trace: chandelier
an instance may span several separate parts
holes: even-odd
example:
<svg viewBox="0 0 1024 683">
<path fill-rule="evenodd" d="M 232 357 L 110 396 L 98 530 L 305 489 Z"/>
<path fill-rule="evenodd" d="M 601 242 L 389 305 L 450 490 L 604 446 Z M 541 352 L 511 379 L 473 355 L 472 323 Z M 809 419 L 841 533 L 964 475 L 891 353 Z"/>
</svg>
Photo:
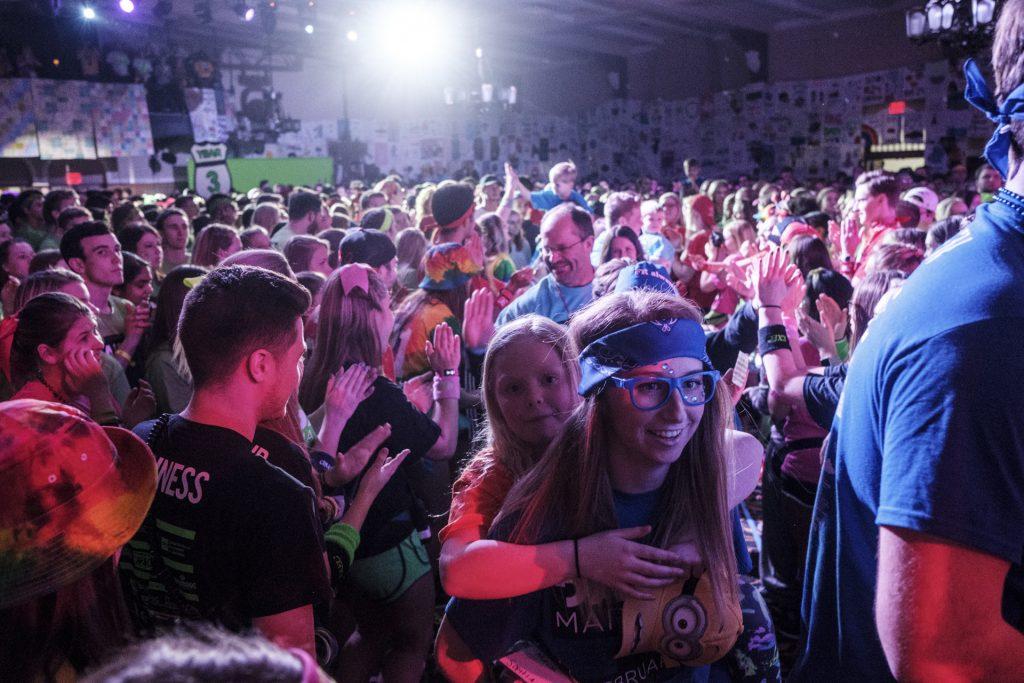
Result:
<svg viewBox="0 0 1024 683">
<path fill-rule="evenodd" d="M 908 38 L 919 44 L 937 41 L 950 56 L 964 56 L 972 54 L 985 47 L 990 43 L 993 30 L 996 11 L 996 0 L 929 0 L 926 5 L 912 8 L 906 11 L 906 33 Z"/>
</svg>

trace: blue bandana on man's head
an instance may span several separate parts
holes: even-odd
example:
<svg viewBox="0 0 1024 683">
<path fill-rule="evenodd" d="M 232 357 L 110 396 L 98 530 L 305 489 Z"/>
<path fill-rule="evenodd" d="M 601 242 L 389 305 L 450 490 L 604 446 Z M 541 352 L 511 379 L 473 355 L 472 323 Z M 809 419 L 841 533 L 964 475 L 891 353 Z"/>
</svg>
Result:
<svg viewBox="0 0 1024 683">
<path fill-rule="evenodd" d="M 705 333 L 697 321 L 686 319 L 670 319 L 659 321 L 641 323 L 601 337 L 587 346 L 580 355 L 581 380 L 579 386 L 579 394 L 584 397 L 602 386 L 607 379 L 620 372 L 679 357 L 699 359 L 711 370 L 711 363 L 706 351 Z"/>
<path fill-rule="evenodd" d="M 1005 98 L 1002 108 L 998 105 L 974 59 L 968 59 L 963 66 L 966 80 L 965 99 L 998 126 L 984 149 L 984 157 L 1005 179 L 1008 173 L 1011 138 L 1010 123 L 1024 121 L 1024 84 L 1019 85 Z"/>
</svg>

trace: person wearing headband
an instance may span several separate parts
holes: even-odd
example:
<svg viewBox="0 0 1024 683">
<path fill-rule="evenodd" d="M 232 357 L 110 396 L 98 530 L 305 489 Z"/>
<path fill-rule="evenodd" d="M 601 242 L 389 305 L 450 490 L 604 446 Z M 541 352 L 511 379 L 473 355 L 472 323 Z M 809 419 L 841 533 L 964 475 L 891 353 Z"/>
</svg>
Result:
<svg viewBox="0 0 1024 683">
<path fill-rule="evenodd" d="M 536 641 L 566 674 L 577 680 L 626 680 L 681 665 L 702 666 L 727 654 L 741 629 L 740 599 L 729 513 L 729 469 L 722 437 L 730 410 L 727 392 L 717 392 L 718 373 L 712 369 L 705 350 L 699 310 L 677 296 L 645 291 L 606 295 L 576 315 L 569 325 L 570 334 L 581 347 L 579 394 L 584 398 L 534 468 L 517 480 L 505 499 L 487 537 L 528 546 L 573 539 L 574 549 L 571 577 L 564 583 L 510 601 L 511 611 L 502 614 L 503 631 L 468 629 L 460 634 L 473 654 L 484 662 L 500 659 L 518 640 Z M 638 542 L 674 552 L 697 551 L 704 569 L 697 581 L 694 573 L 680 577 L 674 567 L 658 559 L 635 576 L 630 594 L 642 602 L 653 601 L 664 608 L 641 617 L 635 608 L 626 624 L 621 596 L 596 580 L 578 540 L 594 533 L 618 528 L 636 530 Z M 669 615 L 682 604 L 700 612 L 701 626 L 695 622 L 678 632 Z"/>
<path fill-rule="evenodd" d="M 934 252 L 876 315 L 856 348 L 826 448 L 811 533 L 803 601 L 805 645 L 790 681 L 1020 680 L 1024 635 L 1024 571 L 1022 567 L 1024 504 L 1024 355 L 1019 340 L 1024 311 L 1024 173 L 1024 67 L 1019 56 L 1024 34 L 1024 0 L 1008 0 L 1002 3 L 993 45 L 994 95 L 976 67 L 968 66 L 967 99 L 987 113 L 996 129 L 985 151 L 986 160 L 1007 179 L 992 201 L 978 207 L 974 220 Z"/>
<path fill-rule="evenodd" d="M 476 207 L 474 199 L 474 189 L 470 184 L 446 181 L 438 185 L 431 199 L 432 214 L 437 224 L 437 228 L 432 237 L 432 243 L 437 244 L 454 242 L 461 244 L 474 232 Z"/>
</svg>

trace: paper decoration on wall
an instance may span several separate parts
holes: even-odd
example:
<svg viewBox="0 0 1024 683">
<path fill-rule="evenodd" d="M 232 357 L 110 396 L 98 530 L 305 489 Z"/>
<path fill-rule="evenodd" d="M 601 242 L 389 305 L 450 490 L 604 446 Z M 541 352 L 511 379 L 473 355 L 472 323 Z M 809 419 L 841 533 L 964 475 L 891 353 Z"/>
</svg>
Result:
<svg viewBox="0 0 1024 683">
<path fill-rule="evenodd" d="M 104 106 L 93 107 L 93 122 L 95 131 L 96 149 L 98 157 L 139 157 L 152 155 L 154 150 L 145 90 L 142 85 L 106 84 L 95 83 L 93 87 L 93 94 Z"/>
<path fill-rule="evenodd" d="M 218 114 L 216 93 L 213 89 L 185 88 L 185 100 L 193 130 L 193 139 L 196 143 L 215 142 L 227 142 L 227 137 Z"/>
<path fill-rule="evenodd" d="M 27 79 L 12 79 L 8 80 L 0 80 L 0 157 L 14 158 L 39 157 L 39 152 L 32 99 L 32 90 L 31 81 Z"/>
<path fill-rule="evenodd" d="M 331 119 L 302 121 L 299 131 L 280 134 L 276 143 L 267 143 L 266 148 L 267 156 L 276 157 L 324 157 L 329 155 L 329 142 L 339 138 L 337 120 Z"/>
<path fill-rule="evenodd" d="M 81 81 L 59 81 L 35 78 L 32 82 L 32 97 L 35 116 L 40 159 L 95 159 L 97 155 L 93 134 L 92 108 L 103 104 L 94 100 L 92 83 Z"/>
<path fill-rule="evenodd" d="M 791 164 L 799 177 L 831 176 L 840 171 L 851 172 L 861 161 L 864 149 L 863 130 L 871 130 L 881 144 L 900 140 L 900 117 L 888 114 L 887 104 L 895 99 L 908 102 L 903 124 L 906 141 L 927 140 L 926 161 L 937 168 L 945 167 L 947 145 L 978 152 L 992 128 L 981 115 L 962 107 L 963 82 L 956 69 L 943 62 L 917 67 L 802 82 L 751 84 L 738 91 L 664 102 L 609 101 L 571 118 L 513 112 L 484 113 L 440 122 L 422 120 L 402 125 L 351 121 L 352 137 L 368 142 L 387 142 L 384 155 L 373 155 L 383 173 L 393 170 L 413 178 L 423 171 L 432 177 L 459 176 L 471 169 L 483 174 L 507 159 L 514 159 L 518 172 L 543 177 L 553 162 L 567 158 L 575 160 L 584 175 L 595 173 L 623 180 L 658 171 L 660 175 L 679 175 L 685 157 L 701 158 L 708 174 L 749 173 L 758 168 L 763 176 L 774 172 L 781 166 Z M 494 159 L 494 138 L 497 137 L 498 159 Z"/>
</svg>

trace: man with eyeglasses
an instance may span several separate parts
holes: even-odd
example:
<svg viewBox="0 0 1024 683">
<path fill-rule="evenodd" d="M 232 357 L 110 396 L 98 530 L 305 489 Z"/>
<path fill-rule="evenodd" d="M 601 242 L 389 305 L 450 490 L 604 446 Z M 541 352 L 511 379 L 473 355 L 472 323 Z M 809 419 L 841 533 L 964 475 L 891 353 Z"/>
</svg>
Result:
<svg viewBox="0 0 1024 683">
<path fill-rule="evenodd" d="M 541 224 L 540 239 L 541 254 L 550 273 L 505 308 L 498 317 L 498 326 L 532 313 L 547 317 L 560 324 L 566 323 L 572 314 L 586 305 L 593 299 L 592 286 L 595 271 L 589 258 L 594 242 L 592 216 L 580 207 L 570 204 L 563 204 L 546 213 Z"/>
</svg>

